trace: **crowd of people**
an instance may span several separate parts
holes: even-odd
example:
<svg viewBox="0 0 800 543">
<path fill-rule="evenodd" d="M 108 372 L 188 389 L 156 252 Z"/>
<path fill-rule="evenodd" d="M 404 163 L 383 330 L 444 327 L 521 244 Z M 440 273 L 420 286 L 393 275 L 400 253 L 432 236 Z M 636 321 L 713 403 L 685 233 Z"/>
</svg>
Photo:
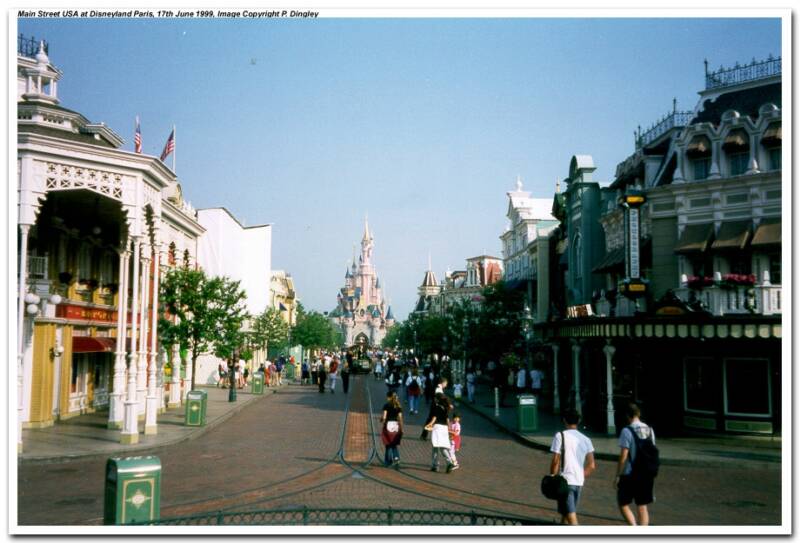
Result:
<svg viewBox="0 0 800 543">
<path fill-rule="evenodd" d="M 231 385 L 231 377 L 230 372 L 234 373 L 233 378 L 236 388 L 241 389 L 245 388 L 250 382 L 252 376 L 248 365 L 243 359 L 239 359 L 236 363 L 226 365 L 220 362 L 217 372 L 217 378 L 216 387 L 227 388 Z M 273 360 L 268 359 L 260 365 L 256 372 L 261 375 L 265 386 L 270 387 L 277 387 L 283 385 L 283 376 L 284 370 L 287 365 L 296 363 L 292 355 L 288 359 L 282 355 Z"/>
</svg>

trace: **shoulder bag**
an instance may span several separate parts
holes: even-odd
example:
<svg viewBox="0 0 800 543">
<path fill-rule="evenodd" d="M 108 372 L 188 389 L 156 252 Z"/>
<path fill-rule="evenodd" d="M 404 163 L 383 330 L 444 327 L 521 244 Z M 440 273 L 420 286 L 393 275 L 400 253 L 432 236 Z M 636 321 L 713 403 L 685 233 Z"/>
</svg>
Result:
<svg viewBox="0 0 800 543">
<path fill-rule="evenodd" d="M 566 496 L 568 492 L 568 484 L 566 479 L 561 474 L 563 471 L 564 466 L 565 438 L 564 433 L 560 431 L 562 440 L 561 446 L 559 475 L 547 475 L 542 478 L 541 485 L 541 491 L 543 495 L 549 499 L 558 500 Z"/>
</svg>

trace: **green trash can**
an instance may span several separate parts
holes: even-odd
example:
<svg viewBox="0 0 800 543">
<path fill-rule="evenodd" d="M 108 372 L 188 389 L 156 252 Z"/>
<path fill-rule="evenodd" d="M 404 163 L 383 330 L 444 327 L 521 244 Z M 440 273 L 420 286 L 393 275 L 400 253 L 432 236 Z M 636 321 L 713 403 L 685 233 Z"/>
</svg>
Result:
<svg viewBox="0 0 800 543">
<path fill-rule="evenodd" d="M 522 433 L 529 433 L 538 430 L 538 409 L 536 396 L 525 394 L 518 396 L 517 419 L 517 430 Z"/>
<path fill-rule="evenodd" d="M 295 376 L 295 369 L 294 365 L 288 362 L 287 362 L 284 367 L 284 378 L 288 380 L 294 380 Z"/>
<path fill-rule="evenodd" d="M 207 393 L 202 390 L 192 390 L 187 393 L 186 401 L 185 422 L 185 426 L 204 426 L 206 423 Z"/>
<path fill-rule="evenodd" d="M 160 491 L 161 463 L 159 458 L 155 456 L 137 456 L 124 458 L 116 457 L 109 458 L 106 465 L 104 519 L 104 525 L 118 525 L 158 520 L 160 516 Z"/>
<path fill-rule="evenodd" d="M 251 393 L 255 395 L 264 395 L 264 376 L 261 372 L 256 372 L 253 376 L 251 382 Z"/>
</svg>

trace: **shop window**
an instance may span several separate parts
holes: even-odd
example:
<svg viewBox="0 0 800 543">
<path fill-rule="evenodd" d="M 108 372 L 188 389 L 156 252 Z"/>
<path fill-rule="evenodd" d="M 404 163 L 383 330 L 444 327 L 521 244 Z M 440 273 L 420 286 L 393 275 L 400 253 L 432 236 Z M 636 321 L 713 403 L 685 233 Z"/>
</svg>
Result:
<svg viewBox="0 0 800 543">
<path fill-rule="evenodd" d="M 719 404 L 719 392 L 721 387 L 719 371 L 719 367 L 716 361 L 710 358 L 685 358 L 684 364 L 685 410 L 706 413 L 717 413 Z"/>
<path fill-rule="evenodd" d="M 782 156 L 781 147 L 777 147 L 768 149 L 769 165 L 771 170 L 780 170 L 782 167 Z"/>
<path fill-rule="evenodd" d="M 752 273 L 752 258 L 750 254 L 742 253 L 736 253 L 728 257 L 728 261 L 730 269 L 730 273 L 737 274 L 748 275 Z"/>
<path fill-rule="evenodd" d="M 769 263 L 770 283 L 779 285 L 782 284 L 781 279 L 781 253 L 774 253 L 769 255 Z"/>
<path fill-rule="evenodd" d="M 92 278 L 91 269 L 91 247 L 86 244 L 81 244 L 78 254 L 78 279 L 80 280 Z"/>
<path fill-rule="evenodd" d="M 731 176 L 742 175 L 748 170 L 749 152 L 729 153 L 729 168 Z"/>
<path fill-rule="evenodd" d="M 767 359 L 730 358 L 725 360 L 725 414 L 737 414 L 767 417 L 771 415 L 771 393 L 769 363 Z"/>
<path fill-rule="evenodd" d="M 79 356 L 73 356 L 72 361 L 71 375 L 70 388 L 70 393 L 76 393 L 78 389 L 79 369 Z"/>
<path fill-rule="evenodd" d="M 692 160 L 693 170 L 694 172 L 693 179 L 698 180 L 702 180 L 708 178 L 710 171 L 711 161 L 711 157 L 703 157 Z"/>
</svg>

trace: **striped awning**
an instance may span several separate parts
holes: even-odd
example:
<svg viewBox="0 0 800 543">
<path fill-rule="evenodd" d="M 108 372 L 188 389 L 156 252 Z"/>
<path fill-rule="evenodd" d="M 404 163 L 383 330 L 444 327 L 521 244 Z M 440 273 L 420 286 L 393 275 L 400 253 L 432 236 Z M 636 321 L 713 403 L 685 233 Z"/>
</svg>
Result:
<svg viewBox="0 0 800 543">
<path fill-rule="evenodd" d="M 703 252 L 707 250 L 711 241 L 713 235 L 714 229 L 713 223 L 695 224 L 686 226 L 678 242 L 675 247 L 674 252 L 680 254 L 698 252 Z"/>
<path fill-rule="evenodd" d="M 728 149 L 732 148 L 737 149 L 744 149 L 749 148 L 749 139 L 748 135 L 744 129 L 736 129 L 729 132 L 723 143 L 723 148 Z"/>
<path fill-rule="evenodd" d="M 776 122 L 769 125 L 765 131 L 762 137 L 762 142 L 766 144 L 774 143 L 775 144 L 780 144 L 782 141 L 782 122 Z"/>
<path fill-rule="evenodd" d="M 781 245 L 781 230 L 782 222 L 781 218 L 767 218 L 762 220 L 756 229 L 750 246 Z"/>
<path fill-rule="evenodd" d="M 711 154 L 711 143 L 708 137 L 704 135 L 696 135 L 690 142 L 687 148 L 687 154 L 691 156 L 706 156 Z"/>
<path fill-rule="evenodd" d="M 712 249 L 744 249 L 750 237 L 751 231 L 752 221 L 747 220 L 737 221 L 723 222 L 720 227 L 719 231 L 712 245 Z"/>
</svg>

